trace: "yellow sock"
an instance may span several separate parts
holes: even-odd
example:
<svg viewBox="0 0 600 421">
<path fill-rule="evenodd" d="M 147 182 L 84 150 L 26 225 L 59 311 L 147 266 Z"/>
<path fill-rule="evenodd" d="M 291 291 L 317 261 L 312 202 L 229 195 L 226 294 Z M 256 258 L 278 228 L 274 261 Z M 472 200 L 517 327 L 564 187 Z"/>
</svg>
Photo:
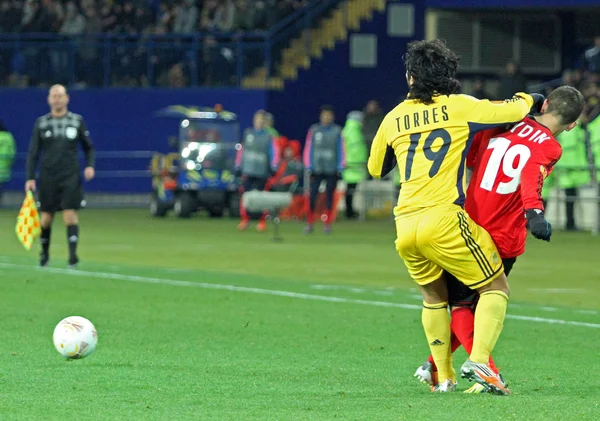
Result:
<svg viewBox="0 0 600 421">
<path fill-rule="evenodd" d="M 440 383 L 448 379 L 455 379 L 455 375 L 452 368 L 451 349 L 451 339 L 450 320 L 447 308 L 449 303 L 445 302 L 436 304 L 430 304 L 423 302 L 422 322 L 432 355 L 438 371 L 438 378 Z"/>
<path fill-rule="evenodd" d="M 493 349 L 502 330 L 508 302 L 508 296 L 502 291 L 495 290 L 485 292 L 481 294 L 475 311 L 473 347 L 469 359 L 474 362 L 485 364 L 489 361 L 489 357 Z"/>
</svg>

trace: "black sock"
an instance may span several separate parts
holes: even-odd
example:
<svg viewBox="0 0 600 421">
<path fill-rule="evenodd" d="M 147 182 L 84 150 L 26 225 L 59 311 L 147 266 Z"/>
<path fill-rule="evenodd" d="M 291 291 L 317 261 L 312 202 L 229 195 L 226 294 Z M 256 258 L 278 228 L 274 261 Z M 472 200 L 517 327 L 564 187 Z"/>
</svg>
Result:
<svg viewBox="0 0 600 421">
<path fill-rule="evenodd" d="M 79 235 L 79 229 L 78 225 L 67 225 L 67 236 L 69 247 L 69 255 L 71 259 L 75 258 L 76 256 L 77 247 Z"/>
<path fill-rule="evenodd" d="M 40 242 L 42 246 L 42 252 L 47 255 L 49 251 L 51 232 L 51 228 L 49 227 L 47 228 L 42 228 L 41 231 Z"/>
</svg>

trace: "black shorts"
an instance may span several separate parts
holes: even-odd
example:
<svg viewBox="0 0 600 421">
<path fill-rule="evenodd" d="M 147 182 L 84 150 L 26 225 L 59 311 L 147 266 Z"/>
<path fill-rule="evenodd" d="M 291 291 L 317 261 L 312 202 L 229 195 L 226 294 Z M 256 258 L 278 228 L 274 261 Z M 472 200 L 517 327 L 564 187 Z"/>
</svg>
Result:
<svg viewBox="0 0 600 421">
<path fill-rule="evenodd" d="M 477 292 L 471 289 L 459 281 L 452 275 L 445 271 L 445 275 L 448 292 L 448 301 L 451 306 L 471 306 L 474 302 L 477 296 Z M 517 258 L 512 258 L 502 259 L 504 268 L 504 274 L 508 277 L 515 263 Z"/>
<path fill-rule="evenodd" d="M 50 213 L 65 210 L 75 210 L 80 209 L 83 198 L 83 193 L 80 173 L 77 173 L 71 176 L 61 178 L 57 178 L 50 176 L 41 175 L 39 182 L 38 197 L 40 204 L 40 211 Z"/>
</svg>

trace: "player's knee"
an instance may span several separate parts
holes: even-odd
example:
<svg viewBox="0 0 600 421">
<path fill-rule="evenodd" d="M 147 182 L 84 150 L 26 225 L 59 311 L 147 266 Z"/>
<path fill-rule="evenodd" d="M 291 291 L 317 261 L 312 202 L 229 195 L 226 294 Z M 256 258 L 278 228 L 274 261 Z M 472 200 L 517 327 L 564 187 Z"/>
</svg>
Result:
<svg viewBox="0 0 600 421">
<path fill-rule="evenodd" d="M 47 212 L 43 212 L 41 213 L 40 224 L 42 228 L 48 228 L 52 224 L 53 218 L 53 214 Z"/>
<path fill-rule="evenodd" d="M 439 279 L 426 285 L 420 285 L 420 289 L 423 297 L 424 302 L 431 304 L 436 304 L 446 302 L 448 302 L 448 292 L 443 278 Z"/>
<path fill-rule="evenodd" d="M 66 225 L 73 225 L 78 224 L 78 220 L 77 213 L 73 210 L 65 210 L 63 213 L 63 218 Z"/>
<path fill-rule="evenodd" d="M 510 288 L 508 284 L 507 279 L 504 273 L 502 273 L 488 284 L 478 289 L 478 291 L 480 294 L 484 292 L 493 291 L 501 291 L 510 297 Z"/>
</svg>

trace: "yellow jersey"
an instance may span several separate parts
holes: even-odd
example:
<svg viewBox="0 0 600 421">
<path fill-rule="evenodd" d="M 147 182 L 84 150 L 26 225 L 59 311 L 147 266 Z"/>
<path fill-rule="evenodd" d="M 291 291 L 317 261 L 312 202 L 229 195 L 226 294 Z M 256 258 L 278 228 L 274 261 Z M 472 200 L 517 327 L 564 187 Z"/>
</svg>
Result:
<svg viewBox="0 0 600 421">
<path fill-rule="evenodd" d="M 397 205 L 394 211 L 396 216 L 412 213 L 439 205 L 456 204 L 460 206 L 464 204 L 466 183 L 465 178 L 466 158 L 472 139 L 478 131 L 519 121 L 527 115 L 534 102 L 530 95 L 518 92 L 513 99 L 502 102 L 492 102 L 461 94 L 435 96 L 433 104 L 425 104 L 409 98 L 398 105 L 384 118 L 373 141 L 368 162 L 369 173 L 376 178 L 380 178 L 388 173 L 396 162 L 400 176 L 401 190 Z"/>
</svg>

